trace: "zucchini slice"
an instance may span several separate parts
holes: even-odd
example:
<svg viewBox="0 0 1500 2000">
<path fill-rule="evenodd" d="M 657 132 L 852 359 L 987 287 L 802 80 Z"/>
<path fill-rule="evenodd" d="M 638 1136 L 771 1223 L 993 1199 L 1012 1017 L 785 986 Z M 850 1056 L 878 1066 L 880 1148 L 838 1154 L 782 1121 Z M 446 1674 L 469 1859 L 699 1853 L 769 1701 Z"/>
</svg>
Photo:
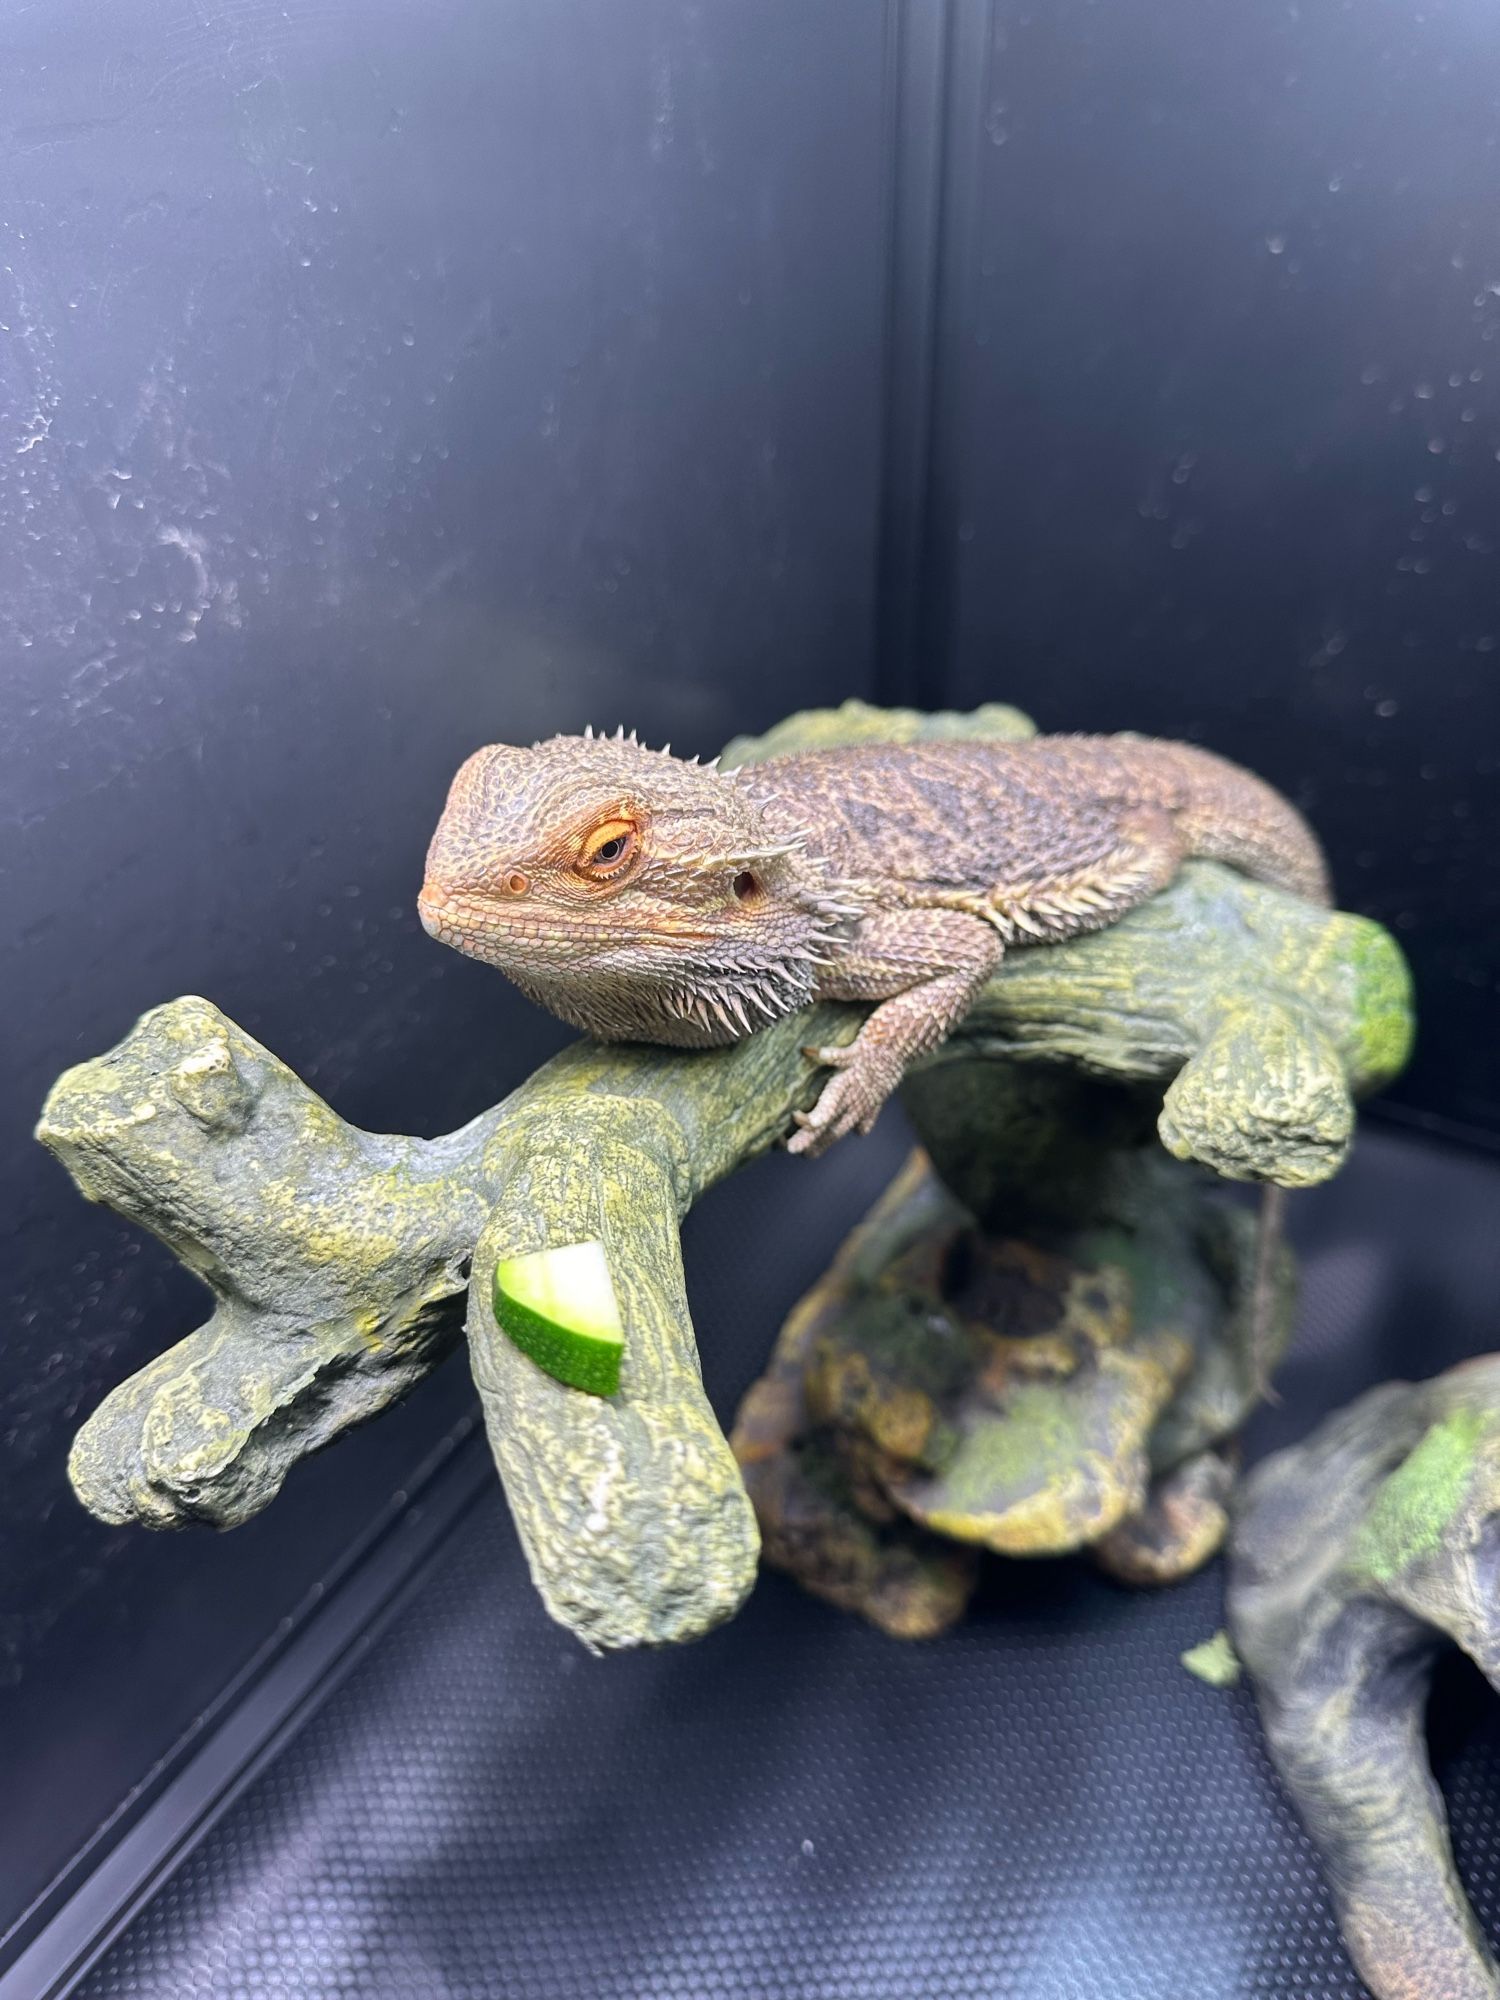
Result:
<svg viewBox="0 0 1500 2000">
<path fill-rule="evenodd" d="M 624 1331 L 603 1242 L 597 1240 L 545 1250 L 497 1263 L 494 1275 L 493 1298 L 496 1321 L 512 1343 L 555 1379 L 587 1393 L 607 1397 L 617 1393 L 624 1345 Z"/>
</svg>

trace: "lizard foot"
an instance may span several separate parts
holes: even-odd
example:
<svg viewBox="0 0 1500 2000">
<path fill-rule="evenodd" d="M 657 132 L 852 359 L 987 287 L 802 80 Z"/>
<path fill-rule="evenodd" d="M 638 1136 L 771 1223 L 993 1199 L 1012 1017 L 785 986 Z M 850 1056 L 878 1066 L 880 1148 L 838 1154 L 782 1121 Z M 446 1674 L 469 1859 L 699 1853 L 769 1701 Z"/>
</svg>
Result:
<svg viewBox="0 0 1500 2000">
<path fill-rule="evenodd" d="M 804 1054 L 811 1060 L 836 1072 L 825 1086 L 812 1111 L 793 1113 L 798 1130 L 787 1140 L 787 1150 L 814 1158 L 851 1131 L 867 1133 L 873 1128 L 881 1108 L 901 1080 L 901 1066 L 889 1054 L 858 1039 L 847 1045 L 805 1049 Z"/>
</svg>

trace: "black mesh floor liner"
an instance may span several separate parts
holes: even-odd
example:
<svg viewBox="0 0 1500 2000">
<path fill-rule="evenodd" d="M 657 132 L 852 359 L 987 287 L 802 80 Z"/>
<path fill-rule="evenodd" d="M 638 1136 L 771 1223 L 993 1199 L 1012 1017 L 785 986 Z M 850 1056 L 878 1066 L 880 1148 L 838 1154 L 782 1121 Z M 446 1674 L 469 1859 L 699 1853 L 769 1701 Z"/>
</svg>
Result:
<svg viewBox="0 0 1500 2000">
<path fill-rule="evenodd" d="M 1228 2000 L 1248 1995 L 1357 1996 L 1311 1852 L 1266 1763 L 1248 1693 L 1210 1691 L 1179 1667 L 1178 1655 L 1222 1622 L 1219 1570 L 1163 1595 L 1131 1595 L 1072 1563 L 997 1566 L 982 1609 L 943 1641 L 903 1647 L 766 1575 L 740 1619 L 693 1649 L 591 1660 L 540 1611 L 498 1494 L 475 1512 L 362 1664 L 195 1851 L 79 1989 L 93 2000 L 323 2000 L 637 2000 L 741 1995 L 759 2000 L 1020 2000 Z M 1369 1381 L 1429 1372 L 1496 1342 L 1498 1172 L 1491 1166 L 1379 1137 L 1336 1185 L 1296 1205 L 1305 1271 L 1302 1344 L 1281 1377 L 1284 1405 L 1257 1421 L 1256 1452 L 1296 1435 Z M 1500 1713 L 1465 1672 L 1441 1678 L 1432 1725 L 1462 1870 L 1486 1924 L 1500 1927 Z M 732 1273 L 731 1208 L 719 1203 L 692 1250 Z M 795 1212 L 785 1175 L 758 1182 L 748 1203 L 764 1227 Z"/>
</svg>

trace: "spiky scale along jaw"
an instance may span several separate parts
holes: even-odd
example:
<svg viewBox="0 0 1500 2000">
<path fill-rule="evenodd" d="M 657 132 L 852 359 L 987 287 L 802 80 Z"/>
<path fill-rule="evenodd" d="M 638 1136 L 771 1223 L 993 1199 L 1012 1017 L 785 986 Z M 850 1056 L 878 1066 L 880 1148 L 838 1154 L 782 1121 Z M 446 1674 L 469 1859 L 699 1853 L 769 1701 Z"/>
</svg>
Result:
<svg viewBox="0 0 1500 2000">
<path fill-rule="evenodd" d="M 730 772 L 647 748 L 623 731 L 614 736 L 556 737 L 525 750 L 495 745 L 475 753 L 458 772 L 430 848 L 419 910 L 426 930 L 442 941 L 505 972 L 528 997 L 595 1038 L 699 1046 L 728 1043 L 811 1002 L 820 972 L 844 949 L 864 906 L 857 895 L 835 881 L 807 831 L 753 772 Z M 601 833 L 628 844 L 617 870 L 589 866 L 590 847 Z"/>
</svg>

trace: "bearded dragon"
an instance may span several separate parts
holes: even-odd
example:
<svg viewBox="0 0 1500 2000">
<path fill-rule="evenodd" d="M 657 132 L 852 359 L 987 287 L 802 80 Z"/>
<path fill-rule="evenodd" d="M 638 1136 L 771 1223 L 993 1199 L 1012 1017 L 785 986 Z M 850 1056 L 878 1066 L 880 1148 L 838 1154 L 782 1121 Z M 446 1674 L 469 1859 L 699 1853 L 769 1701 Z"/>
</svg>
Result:
<svg viewBox="0 0 1500 2000">
<path fill-rule="evenodd" d="M 624 733 L 479 749 L 459 769 L 431 844 L 418 911 L 430 935 L 505 972 L 527 996 L 593 1037 L 694 1047 L 728 1043 L 819 998 L 876 1003 L 853 1042 L 806 1051 L 834 1073 L 788 1143 L 791 1151 L 815 1154 L 849 1131 L 867 1131 L 908 1067 L 951 1034 L 1011 946 L 1043 945 L 1104 927 L 1170 883 L 1187 857 L 1212 858 L 1319 904 L 1329 902 L 1328 874 L 1317 842 L 1295 809 L 1258 778 L 1197 747 L 1130 736 L 862 745 L 789 754 L 731 772 L 648 749 Z"/>
</svg>

